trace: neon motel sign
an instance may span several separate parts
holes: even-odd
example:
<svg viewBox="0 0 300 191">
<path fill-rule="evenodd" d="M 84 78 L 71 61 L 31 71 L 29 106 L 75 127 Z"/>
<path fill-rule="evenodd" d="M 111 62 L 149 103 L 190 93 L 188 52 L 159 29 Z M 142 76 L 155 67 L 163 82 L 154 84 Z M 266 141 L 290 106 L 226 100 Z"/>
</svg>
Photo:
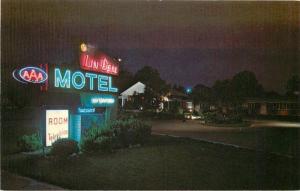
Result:
<svg viewBox="0 0 300 191">
<path fill-rule="evenodd" d="M 59 68 L 55 68 L 54 75 L 54 86 L 57 88 L 71 88 L 71 86 L 75 88 L 76 89 L 80 90 L 87 86 L 88 86 L 89 90 L 97 90 L 101 92 L 110 92 L 114 93 L 118 92 L 118 88 L 112 86 L 112 77 L 110 76 L 97 74 L 88 72 L 84 73 L 80 71 L 76 71 L 72 73 L 70 70 L 66 70 L 63 74 L 62 72 Z M 90 79 L 89 80 L 89 84 L 86 83 L 86 78 Z M 97 85 L 96 87 L 94 86 Z"/>
<path fill-rule="evenodd" d="M 13 78 L 18 81 L 22 83 L 43 83 L 48 79 L 48 75 L 43 69 L 36 67 L 32 67 L 32 66 L 30 67 L 25 67 L 19 70 L 17 70 L 17 69 L 13 71 Z"/>
<path fill-rule="evenodd" d="M 87 88 L 92 91 L 97 90 L 101 92 L 110 92 L 114 93 L 118 92 L 118 88 L 112 86 L 112 77 L 107 75 L 99 74 L 88 72 L 85 73 L 80 71 L 76 71 L 72 73 L 69 69 L 63 72 L 58 68 L 54 68 L 54 87 L 59 88 L 74 88 L 80 90 L 88 86 Z M 13 70 L 13 78 L 18 81 L 22 83 L 31 83 L 40 84 L 48 81 L 48 74 L 44 70 L 40 68 L 31 66 L 32 67 L 27 67 L 19 69 Z M 89 84 L 87 84 L 87 79 L 89 79 Z"/>
</svg>

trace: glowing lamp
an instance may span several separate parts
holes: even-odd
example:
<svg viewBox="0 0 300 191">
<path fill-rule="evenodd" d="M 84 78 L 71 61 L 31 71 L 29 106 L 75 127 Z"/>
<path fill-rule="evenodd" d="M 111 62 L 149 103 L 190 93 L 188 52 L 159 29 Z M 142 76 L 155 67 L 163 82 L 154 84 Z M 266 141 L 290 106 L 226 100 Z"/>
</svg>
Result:
<svg viewBox="0 0 300 191">
<path fill-rule="evenodd" d="M 86 52 L 87 50 L 87 45 L 84 43 L 83 42 L 80 46 L 80 48 L 82 52 Z"/>
<path fill-rule="evenodd" d="M 189 94 L 193 91 L 192 90 L 191 88 L 186 88 L 186 93 Z"/>
</svg>

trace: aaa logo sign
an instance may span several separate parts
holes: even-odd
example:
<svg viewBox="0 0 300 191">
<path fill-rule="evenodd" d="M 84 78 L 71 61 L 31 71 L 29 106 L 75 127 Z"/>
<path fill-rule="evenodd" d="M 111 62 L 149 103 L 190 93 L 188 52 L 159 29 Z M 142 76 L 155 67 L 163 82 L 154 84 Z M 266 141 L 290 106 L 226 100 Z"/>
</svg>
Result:
<svg viewBox="0 0 300 191">
<path fill-rule="evenodd" d="M 23 68 L 18 71 L 19 70 L 14 70 L 13 75 L 14 78 L 18 81 L 24 83 L 28 82 L 31 83 L 41 83 L 45 82 L 48 78 L 48 76 L 46 72 L 40 68 L 36 67 L 27 67 Z"/>
<path fill-rule="evenodd" d="M 46 110 L 46 146 L 51 146 L 53 142 L 60 138 L 68 138 L 69 120 L 69 111 L 67 110 Z"/>
</svg>

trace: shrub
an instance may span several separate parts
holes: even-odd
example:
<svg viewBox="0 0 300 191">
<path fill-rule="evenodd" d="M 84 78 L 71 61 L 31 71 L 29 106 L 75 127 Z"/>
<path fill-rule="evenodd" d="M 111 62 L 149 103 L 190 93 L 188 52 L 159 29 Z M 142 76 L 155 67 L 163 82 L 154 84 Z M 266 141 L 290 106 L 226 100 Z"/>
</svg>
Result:
<svg viewBox="0 0 300 191">
<path fill-rule="evenodd" d="M 94 152 L 98 151 L 107 152 L 111 152 L 113 147 L 113 142 L 114 134 L 113 130 L 110 129 L 106 127 L 107 128 L 91 127 L 93 128 L 89 128 L 85 133 L 80 143 L 80 149 L 84 152 Z"/>
<path fill-rule="evenodd" d="M 229 116 L 229 118 L 230 122 L 235 123 L 243 122 L 243 118 L 241 114 L 233 114 Z"/>
<path fill-rule="evenodd" d="M 205 122 L 214 122 L 216 119 L 216 113 L 214 112 L 207 112 L 203 114 Z"/>
<path fill-rule="evenodd" d="M 138 126 L 136 126 L 134 130 L 135 130 L 135 140 L 134 140 L 136 144 L 144 144 L 147 140 L 148 142 L 148 140 L 151 135 L 151 126 L 141 121 L 138 121 L 136 122 Z"/>
<path fill-rule="evenodd" d="M 243 122 L 242 115 L 238 114 L 227 114 L 225 115 L 220 113 L 214 112 L 206 112 L 208 113 L 204 113 L 204 119 L 206 122 L 213 123 L 225 124 L 232 123 L 238 123 Z"/>
<path fill-rule="evenodd" d="M 114 130 L 116 137 L 117 145 L 125 147 L 127 147 L 130 145 L 140 144 L 144 144 L 147 141 L 151 134 L 151 126 L 140 120 L 139 120 L 132 118 L 128 118 L 130 119 L 122 120 L 117 120 L 110 124 L 110 127 Z"/>
<path fill-rule="evenodd" d="M 30 151 L 34 151 L 42 148 L 43 146 L 40 138 L 38 134 L 36 132 L 35 134 L 29 135 L 23 135 L 19 140 L 17 144 L 21 151 L 25 151 L 26 152 Z"/>
<path fill-rule="evenodd" d="M 119 120 L 113 121 L 112 123 L 108 124 L 103 127 L 92 127 L 87 130 L 82 139 L 80 143 L 80 149 L 84 152 L 95 152 L 99 151 L 106 152 L 110 152 L 116 148 L 128 147 L 130 145 L 143 144 L 147 141 L 151 134 L 151 126 L 140 120 L 130 117 L 130 118 Z"/>
<path fill-rule="evenodd" d="M 63 139 L 59 139 L 55 141 L 52 145 L 52 147 L 50 153 L 51 155 L 60 156 L 68 156 L 74 153 L 78 153 L 79 152 L 79 148 L 77 142 L 73 140 L 64 138 Z"/>
</svg>

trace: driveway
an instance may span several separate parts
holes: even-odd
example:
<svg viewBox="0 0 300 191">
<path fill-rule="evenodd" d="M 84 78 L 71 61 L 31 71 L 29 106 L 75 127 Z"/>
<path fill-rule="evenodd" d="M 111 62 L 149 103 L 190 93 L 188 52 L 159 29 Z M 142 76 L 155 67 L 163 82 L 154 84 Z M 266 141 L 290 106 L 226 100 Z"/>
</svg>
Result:
<svg viewBox="0 0 300 191">
<path fill-rule="evenodd" d="M 215 143 L 245 148 L 258 151 L 263 151 L 291 157 L 298 157 L 300 154 L 300 127 L 300 123 L 296 123 L 272 121 L 254 121 L 250 127 L 217 127 L 205 125 L 196 120 L 183 122 L 178 120 L 164 121 L 152 121 L 152 130 L 153 134 L 164 134 L 173 136 L 186 137 L 207 141 Z"/>
</svg>

